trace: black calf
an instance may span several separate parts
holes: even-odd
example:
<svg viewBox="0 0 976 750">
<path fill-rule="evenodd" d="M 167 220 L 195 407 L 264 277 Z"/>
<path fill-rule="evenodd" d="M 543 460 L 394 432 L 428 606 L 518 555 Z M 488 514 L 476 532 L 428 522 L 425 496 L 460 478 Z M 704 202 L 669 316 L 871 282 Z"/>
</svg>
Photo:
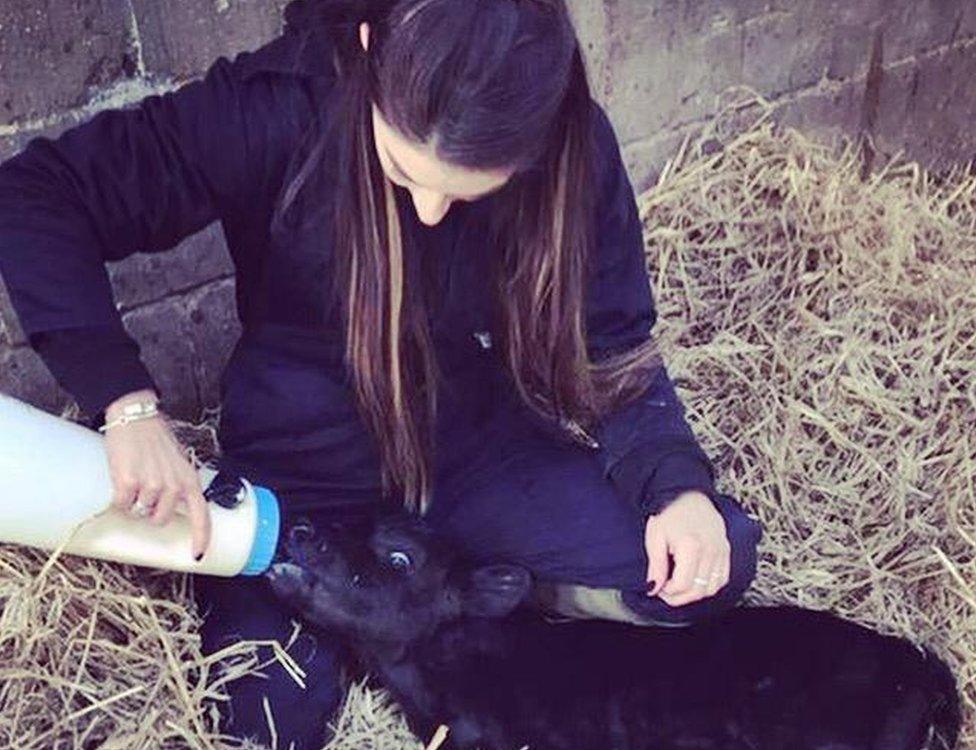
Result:
<svg viewBox="0 0 976 750">
<path fill-rule="evenodd" d="M 287 541 L 289 561 L 276 564 L 269 574 L 273 589 L 311 622 L 345 640 L 362 661 L 399 700 L 415 733 L 428 739 L 441 723 L 450 727 L 446 747 L 509 750 L 599 749 L 644 750 L 942 750 L 954 747 L 960 721 L 955 681 L 946 666 L 931 652 L 821 612 L 790 607 L 734 608 L 720 618 L 681 628 L 640 627 L 603 620 L 548 624 L 522 603 L 530 589 L 530 577 L 522 568 L 501 564 L 471 568 L 416 520 L 399 516 L 321 530 L 295 528 Z"/>
</svg>

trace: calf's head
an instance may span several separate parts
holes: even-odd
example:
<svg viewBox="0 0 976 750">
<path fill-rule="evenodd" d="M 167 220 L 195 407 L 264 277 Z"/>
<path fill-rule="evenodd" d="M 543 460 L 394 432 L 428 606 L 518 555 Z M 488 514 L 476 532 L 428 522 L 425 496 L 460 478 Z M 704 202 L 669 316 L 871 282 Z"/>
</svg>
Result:
<svg viewBox="0 0 976 750">
<path fill-rule="evenodd" d="M 405 514 L 392 514 L 351 522 L 335 522 L 316 527 L 308 522 L 299 522 L 287 533 L 280 561 L 271 566 L 267 576 L 276 595 L 297 609 L 307 620 L 323 628 L 346 635 L 356 641 L 402 648 L 432 633 L 439 625 L 466 617 L 498 617 L 506 615 L 522 602 L 530 588 L 530 575 L 521 567 L 504 564 L 473 565 L 464 561 L 446 541 L 436 536 L 422 520 Z"/>
</svg>

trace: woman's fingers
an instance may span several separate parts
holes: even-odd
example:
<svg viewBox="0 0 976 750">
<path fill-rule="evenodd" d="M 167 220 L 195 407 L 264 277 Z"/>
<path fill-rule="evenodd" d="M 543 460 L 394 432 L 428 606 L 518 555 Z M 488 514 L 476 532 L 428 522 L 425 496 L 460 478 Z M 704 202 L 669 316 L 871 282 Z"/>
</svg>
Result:
<svg viewBox="0 0 976 750">
<path fill-rule="evenodd" d="M 192 542 L 192 553 L 195 559 L 201 558 L 209 547 L 211 535 L 211 522 L 209 506 L 199 486 L 185 495 L 186 510 L 190 519 Z"/>
<path fill-rule="evenodd" d="M 665 600 L 670 606 L 680 606 L 704 598 L 709 595 L 709 591 L 711 587 L 711 577 L 718 564 L 715 556 L 710 554 L 701 548 L 694 564 L 685 567 L 693 571 L 690 578 L 690 584 L 685 588 L 667 596 Z"/>
<path fill-rule="evenodd" d="M 156 525 L 164 525 L 169 522 L 177 505 L 181 498 L 182 494 L 181 488 L 177 485 L 175 481 L 170 480 L 161 493 L 155 509 L 151 517 L 151 521 Z"/>
<path fill-rule="evenodd" d="M 731 567 L 730 560 L 730 547 L 726 541 L 724 544 L 719 544 L 717 553 L 703 548 L 698 560 L 696 571 L 692 579 L 692 586 L 682 591 L 677 591 L 672 594 L 666 592 L 662 594 L 662 598 L 671 606 L 681 606 L 716 594 L 728 581 Z"/>
<path fill-rule="evenodd" d="M 112 506 L 119 510 L 124 512 L 128 511 L 134 502 L 138 494 L 138 482 L 132 477 L 126 474 L 117 476 L 113 474 L 113 489 Z"/>
<path fill-rule="evenodd" d="M 645 529 L 645 547 L 648 559 L 647 581 L 649 586 L 648 595 L 653 596 L 657 595 L 668 580 L 668 552 L 666 539 L 661 528 L 655 522 L 655 517 L 649 516 Z"/>
<path fill-rule="evenodd" d="M 165 489 L 161 480 L 154 477 L 141 482 L 139 487 L 137 497 L 135 502 L 131 507 L 131 512 L 140 517 L 151 517 Z"/>
<path fill-rule="evenodd" d="M 158 503 L 152 521 L 158 525 L 164 525 L 170 521 L 178 508 L 182 510 L 188 518 L 191 529 L 191 553 L 196 560 L 202 557 L 209 544 L 211 533 L 211 522 L 208 505 L 200 485 L 199 476 L 188 462 L 181 466 L 180 476 L 169 479 Z M 186 461 L 185 455 L 179 460 Z"/>
<path fill-rule="evenodd" d="M 673 545 L 672 550 L 675 563 L 674 572 L 669 581 L 662 590 L 662 596 L 673 597 L 684 594 L 693 588 L 693 580 L 697 573 L 703 550 L 700 540 L 693 536 L 687 535 L 679 538 Z"/>
</svg>

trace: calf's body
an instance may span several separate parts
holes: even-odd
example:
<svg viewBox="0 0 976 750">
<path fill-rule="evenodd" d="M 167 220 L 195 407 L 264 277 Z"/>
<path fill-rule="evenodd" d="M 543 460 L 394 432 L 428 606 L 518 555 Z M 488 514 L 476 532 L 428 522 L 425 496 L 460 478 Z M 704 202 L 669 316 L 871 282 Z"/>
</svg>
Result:
<svg viewBox="0 0 976 750">
<path fill-rule="evenodd" d="M 449 728 L 447 747 L 495 750 L 617 749 L 622 750 L 941 750 L 954 746 L 959 722 L 956 688 L 948 668 L 932 653 L 897 637 L 885 636 L 827 613 L 791 607 L 735 607 L 720 617 L 681 628 L 653 628 L 599 620 L 550 623 L 522 604 L 531 583 L 524 569 L 502 564 L 472 568 L 415 520 L 397 517 L 319 532 L 306 528 L 293 532 L 288 543 L 289 561 L 275 565 L 270 575 L 273 588 L 311 622 L 346 640 L 367 670 L 375 674 L 400 702 L 415 733 L 429 738 L 441 723 Z"/>
</svg>

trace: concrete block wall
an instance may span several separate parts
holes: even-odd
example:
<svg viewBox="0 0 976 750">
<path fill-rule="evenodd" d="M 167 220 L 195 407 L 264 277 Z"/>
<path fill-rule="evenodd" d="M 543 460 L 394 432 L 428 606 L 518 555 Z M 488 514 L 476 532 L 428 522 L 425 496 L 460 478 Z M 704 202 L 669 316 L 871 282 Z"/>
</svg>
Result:
<svg viewBox="0 0 976 750">
<path fill-rule="evenodd" d="M 569 0 L 588 64 L 593 95 L 608 108 L 632 179 L 638 191 L 648 187 L 683 138 L 714 116 L 717 95 L 731 85 L 748 85 L 776 103 L 780 119 L 825 139 L 870 133 L 881 155 L 900 151 L 936 169 L 973 159 L 976 133 L 969 127 L 976 109 L 976 4 L 966 0 Z M 216 57 L 259 46 L 279 32 L 285 0 L 74 0 L 70 3 L 22 0 L 0 3 L 0 161 L 10 156 L 36 135 L 54 136 L 106 107 L 129 106 L 148 94 L 169 90 L 202 73 Z M 239 332 L 233 301 L 233 269 L 218 225 L 214 224 L 162 255 L 135 255 L 108 268 L 127 329 L 136 337 L 171 413 L 192 417 L 201 406 L 217 403 L 216 379 Z M 57 412 L 70 401 L 26 344 L 0 284 L 0 390 Z"/>
<path fill-rule="evenodd" d="M 596 97 L 607 104 L 623 146 L 628 167 L 637 188 L 647 187 L 687 133 L 714 115 L 717 95 L 728 86 L 746 85 L 777 104 L 779 119 L 826 139 L 870 133 L 882 155 L 904 150 L 911 157 L 937 170 L 976 157 L 976 137 L 968 126 L 976 107 L 976 3 L 960 0 L 607 0 L 601 3 L 575 2 L 581 35 L 590 50 L 591 83 Z"/>
</svg>

